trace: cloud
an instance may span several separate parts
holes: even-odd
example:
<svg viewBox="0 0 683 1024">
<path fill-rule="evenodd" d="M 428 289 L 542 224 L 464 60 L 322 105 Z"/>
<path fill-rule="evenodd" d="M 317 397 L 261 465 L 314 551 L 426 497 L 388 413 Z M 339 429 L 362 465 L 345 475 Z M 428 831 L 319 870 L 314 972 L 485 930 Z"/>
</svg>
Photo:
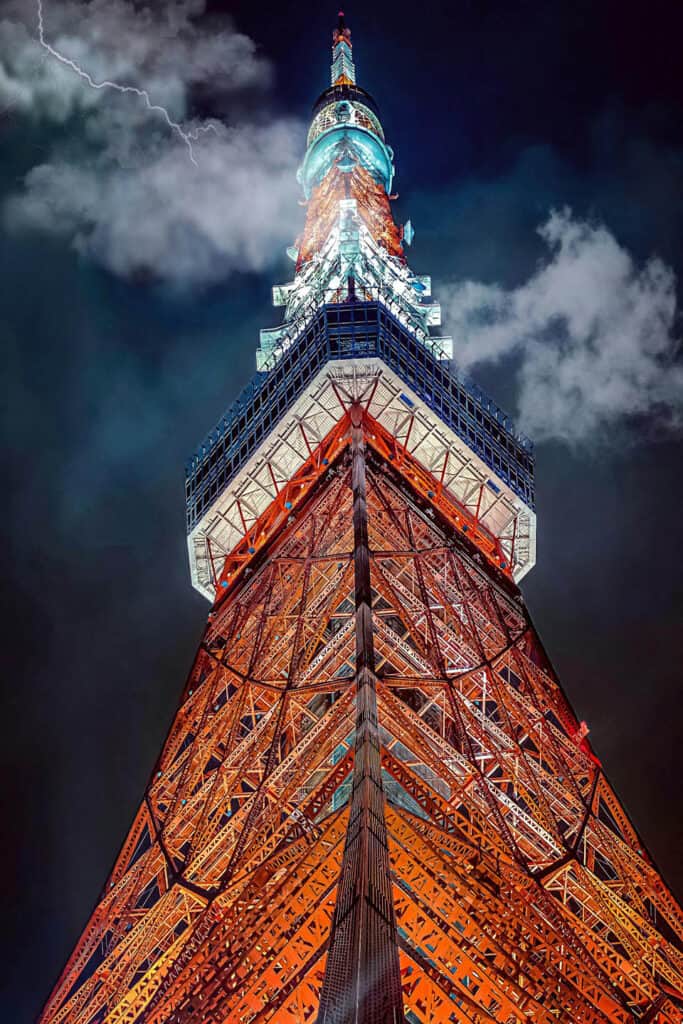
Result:
<svg viewBox="0 0 683 1024">
<path fill-rule="evenodd" d="M 204 0 L 182 0 L 164 5 L 158 13 L 118 0 L 94 0 L 87 4 L 70 0 L 45 6 L 45 35 L 51 46 L 86 69 L 95 81 L 106 79 L 146 90 L 152 103 L 164 106 L 189 134 L 201 129 L 193 145 L 196 167 L 181 137 L 137 96 L 90 88 L 74 71 L 60 64 L 38 44 L 36 19 L 27 16 L 27 4 L 11 8 L 0 25 L 0 103 L 41 124 L 59 126 L 58 137 L 46 161 L 28 170 L 21 190 L 8 198 L 3 210 L 6 225 L 16 230 L 34 229 L 64 236 L 78 250 L 118 275 L 148 274 L 178 286 L 210 284 L 237 270 L 259 270 L 276 258 L 300 227 L 295 171 L 303 143 L 303 128 L 293 120 L 263 116 L 247 121 L 232 116 L 230 126 L 213 119 L 210 132 L 189 118 L 194 93 L 203 89 L 223 98 L 263 92 L 271 80 L 271 68 L 248 37 L 236 31 L 230 22 L 204 19 Z"/>
<path fill-rule="evenodd" d="M 95 80 L 112 79 L 148 90 L 153 100 L 169 107 L 173 115 L 184 117 L 187 113 L 188 88 L 211 81 L 216 87 L 232 89 L 267 86 L 271 78 L 271 65 L 258 54 L 253 40 L 235 30 L 231 22 L 223 19 L 221 23 L 204 19 L 205 0 L 172 0 L 154 10 L 122 0 L 58 0 L 44 0 L 45 39 L 57 50 L 83 66 Z M 3 6 L 4 16 L 0 24 L 0 98 L 40 117 L 62 122 L 76 111 L 90 110 L 111 98 L 88 89 L 73 71 L 53 60 L 38 44 L 38 1 L 11 0 Z"/>
<path fill-rule="evenodd" d="M 683 366 L 677 361 L 675 276 L 670 268 L 654 256 L 640 268 L 605 226 L 573 218 L 570 209 L 553 212 L 538 231 L 549 252 L 528 280 L 514 289 L 467 280 L 445 288 L 441 296 L 445 320 L 455 337 L 455 360 L 466 373 L 479 364 L 498 364 L 507 358 L 516 376 L 519 426 L 536 440 L 560 439 L 574 445 L 608 441 L 612 430 L 638 418 L 646 418 L 659 429 L 679 430 L 683 424 Z"/>
<path fill-rule="evenodd" d="M 296 126 L 282 120 L 261 126 L 247 125 L 229 129 L 220 126 L 215 135 L 205 136 L 197 150 L 197 167 L 192 164 L 184 147 L 169 141 L 147 148 L 132 166 L 124 167 L 101 151 L 93 163 L 58 156 L 28 172 L 23 192 L 8 199 L 5 208 L 6 221 L 15 228 L 33 228 L 67 236 L 77 249 L 123 277 L 143 272 L 178 285 L 211 283 L 236 270 L 260 270 L 279 254 L 281 248 L 300 228 L 294 174 L 299 150 Z"/>
</svg>

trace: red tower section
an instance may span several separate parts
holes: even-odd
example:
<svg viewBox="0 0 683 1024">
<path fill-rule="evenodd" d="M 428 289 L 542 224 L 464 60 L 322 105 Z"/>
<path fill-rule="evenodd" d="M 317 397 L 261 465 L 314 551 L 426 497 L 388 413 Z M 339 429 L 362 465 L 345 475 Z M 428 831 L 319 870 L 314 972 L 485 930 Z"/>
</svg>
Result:
<svg viewBox="0 0 683 1024">
<path fill-rule="evenodd" d="M 683 1019 L 683 917 L 617 798 L 563 692 L 530 621 L 518 584 L 536 556 L 532 448 L 488 398 L 456 377 L 448 360 L 449 342 L 431 333 L 439 318 L 427 278 L 412 275 L 403 250 L 413 230 L 396 226 L 389 206 L 393 165 L 374 102 L 356 83 L 350 35 L 342 16 L 334 36 L 331 85 L 317 101 L 300 179 L 309 203 L 303 237 L 293 252 L 295 279 L 274 292 L 286 310 L 282 327 L 261 333 L 260 371 L 187 465 L 189 552 L 194 585 L 212 601 L 208 622 L 174 720 L 128 836 L 97 905 L 40 1018 L 44 1024 L 262 1024 L 383 1024 L 445 1022 L 675 1024 Z"/>
</svg>

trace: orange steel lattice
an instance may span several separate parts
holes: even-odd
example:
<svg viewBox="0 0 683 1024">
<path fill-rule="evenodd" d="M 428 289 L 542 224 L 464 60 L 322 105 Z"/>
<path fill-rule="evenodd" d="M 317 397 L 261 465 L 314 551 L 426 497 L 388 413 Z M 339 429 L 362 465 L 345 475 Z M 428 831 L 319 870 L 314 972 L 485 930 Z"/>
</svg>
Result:
<svg viewBox="0 0 683 1024">
<path fill-rule="evenodd" d="M 409 1022 L 680 1022 L 683 993 L 682 914 L 642 846 L 557 682 L 512 579 L 458 524 L 460 511 L 443 491 L 430 500 L 405 459 L 387 459 L 374 422 L 350 408 L 290 515 L 276 510 L 267 538 L 218 595 L 170 731 L 137 815 L 93 915 L 42 1013 L 44 1024 L 316 1021 L 342 869 L 356 752 L 357 611 L 366 600 L 374 648 L 375 734 L 381 772 L 379 814 L 383 814 L 403 1013 Z M 351 470 L 353 416 L 366 479 L 365 514 L 370 593 L 359 597 Z"/>
<path fill-rule="evenodd" d="M 319 252 L 339 217 L 339 201 L 345 199 L 356 199 L 358 212 L 373 238 L 391 255 L 402 263 L 406 262 L 402 246 L 401 231 L 394 221 L 389 198 L 382 187 L 365 168 L 357 164 L 350 170 L 341 169 L 348 157 L 343 150 L 335 164 L 315 188 L 308 205 L 304 232 L 299 243 L 298 270 Z"/>
</svg>

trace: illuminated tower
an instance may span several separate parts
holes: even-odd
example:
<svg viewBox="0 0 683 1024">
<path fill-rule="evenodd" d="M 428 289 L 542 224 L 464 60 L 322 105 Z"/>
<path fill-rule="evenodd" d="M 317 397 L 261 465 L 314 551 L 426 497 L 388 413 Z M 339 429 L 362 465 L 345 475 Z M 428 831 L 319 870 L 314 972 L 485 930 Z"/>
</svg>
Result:
<svg viewBox="0 0 683 1024">
<path fill-rule="evenodd" d="M 102 895 L 42 1014 L 44 1024 L 209 1024 L 260 1022 L 385 1024 L 402 1022 L 681 1022 L 683 1002 L 682 916 L 614 793 L 565 697 L 525 610 L 518 583 L 535 561 L 532 447 L 483 393 L 454 376 L 450 340 L 433 334 L 441 317 L 427 278 L 413 274 L 404 256 L 413 228 L 395 224 L 391 210 L 393 163 L 374 100 L 356 83 L 349 32 L 341 15 L 334 37 L 331 85 L 316 102 L 299 179 L 308 205 L 303 236 L 291 250 L 294 280 L 274 289 L 274 303 L 286 309 L 281 327 L 261 331 L 257 374 L 189 462 L 186 475 L 189 548 L 193 584 L 212 602 L 207 625 L 166 742 Z"/>
</svg>

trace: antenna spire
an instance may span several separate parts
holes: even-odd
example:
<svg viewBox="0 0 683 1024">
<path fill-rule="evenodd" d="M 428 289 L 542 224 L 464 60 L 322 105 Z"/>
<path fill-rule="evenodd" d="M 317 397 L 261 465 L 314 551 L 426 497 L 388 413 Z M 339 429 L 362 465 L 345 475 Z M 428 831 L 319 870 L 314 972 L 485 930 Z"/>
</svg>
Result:
<svg viewBox="0 0 683 1024">
<path fill-rule="evenodd" d="M 351 33 L 346 24 L 344 10 L 339 10 L 338 15 L 338 22 L 336 27 L 333 31 L 333 38 L 331 76 L 331 85 L 353 85 L 356 81 L 352 52 Z"/>
</svg>

